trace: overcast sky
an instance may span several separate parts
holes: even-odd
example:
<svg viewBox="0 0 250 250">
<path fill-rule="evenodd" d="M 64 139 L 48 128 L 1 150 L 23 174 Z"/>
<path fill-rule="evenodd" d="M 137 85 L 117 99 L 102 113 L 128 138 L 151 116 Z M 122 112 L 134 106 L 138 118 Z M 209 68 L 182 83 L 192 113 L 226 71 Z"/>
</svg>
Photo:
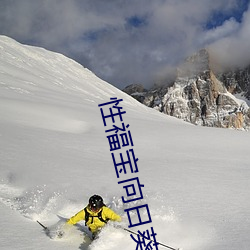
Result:
<svg viewBox="0 0 250 250">
<path fill-rule="evenodd" d="M 210 46 L 223 63 L 250 63 L 250 15 L 249 0 L 0 0 L 0 34 L 9 36 L 22 43 L 39 46 L 65 54 L 79 62 L 103 79 L 120 88 L 132 83 L 141 83 L 148 87 L 151 84 L 164 78 L 169 70 L 175 66 L 182 60 L 199 49 Z"/>
</svg>

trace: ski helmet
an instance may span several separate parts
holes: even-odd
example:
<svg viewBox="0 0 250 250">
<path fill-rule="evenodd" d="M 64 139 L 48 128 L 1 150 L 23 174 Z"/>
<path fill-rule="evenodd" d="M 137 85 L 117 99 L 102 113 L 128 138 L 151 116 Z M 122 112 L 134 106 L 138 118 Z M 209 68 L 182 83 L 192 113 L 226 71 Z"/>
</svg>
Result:
<svg viewBox="0 0 250 250">
<path fill-rule="evenodd" d="M 104 205 L 102 197 L 98 195 L 94 195 L 90 197 L 89 201 L 89 205 L 92 210 L 99 210 Z"/>
</svg>

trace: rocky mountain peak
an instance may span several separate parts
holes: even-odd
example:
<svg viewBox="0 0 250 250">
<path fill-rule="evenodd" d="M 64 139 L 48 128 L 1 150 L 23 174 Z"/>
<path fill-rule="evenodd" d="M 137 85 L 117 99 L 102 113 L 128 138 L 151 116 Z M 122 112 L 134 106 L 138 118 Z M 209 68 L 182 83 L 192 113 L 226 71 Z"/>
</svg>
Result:
<svg viewBox="0 0 250 250">
<path fill-rule="evenodd" d="M 203 49 L 189 57 L 178 67 L 175 81 L 169 86 L 155 87 L 149 90 L 138 91 L 138 86 L 136 91 L 128 93 L 144 104 L 168 115 L 171 115 L 197 125 L 216 127 L 244 129 L 250 129 L 250 111 L 249 107 L 245 101 L 237 98 L 233 94 L 237 92 L 246 95 L 249 84 L 250 76 L 249 71 L 243 70 L 239 72 L 229 72 L 217 74 L 213 71 L 208 50 Z"/>
<path fill-rule="evenodd" d="M 210 65 L 209 54 L 207 50 L 206 49 L 202 49 L 193 55 L 187 58 L 177 69 L 177 77 L 193 77 L 197 75 L 201 75 L 206 73 L 206 72 L 210 70 Z"/>
</svg>

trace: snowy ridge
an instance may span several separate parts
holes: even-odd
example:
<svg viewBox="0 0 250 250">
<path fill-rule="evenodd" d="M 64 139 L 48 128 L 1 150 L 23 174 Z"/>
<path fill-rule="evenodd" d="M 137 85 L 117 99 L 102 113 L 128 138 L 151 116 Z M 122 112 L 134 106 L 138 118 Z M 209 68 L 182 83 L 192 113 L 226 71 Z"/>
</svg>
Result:
<svg viewBox="0 0 250 250">
<path fill-rule="evenodd" d="M 122 227 L 128 225 L 124 209 L 128 206 L 132 207 L 143 202 L 149 205 L 155 232 L 159 241 L 174 247 L 180 247 L 185 250 L 240 249 L 248 250 L 249 246 L 249 225 L 248 221 L 250 208 L 249 197 L 249 133 L 227 130 L 196 127 L 143 106 L 132 98 L 97 77 L 87 69 L 62 55 L 39 48 L 22 45 L 9 38 L 0 36 L 0 43 L 0 210 L 2 215 L 0 245 L 0 249 L 66 249 L 115 250 L 119 249 L 128 250 L 137 248 L 127 232 L 114 228 L 112 224 L 107 226 L 102 232 L 99 239 L 92 243 L 84 235 L 84 222 L 72 228 L 64 238 L 52 240 L 46 236 L 35 220 L 40 220 L 53 229 L 59 222 L 58 214 L 66 219 L 79 211 L 88 203 L 89 196 L 96 193 L 102 195 L 106 204 L 123 217 Z M 126 112 L 126 123 L 129 123 L 134 143 L 134 150 L 138 160 L 140 182 L 145 185 L 143 189 L 144 199 L 135 203 L 123 204 L 121 198 L 124 194 L 122 188 L 118 185 L 99 109 L 98 104 L 108 101 L 112 96 L 124 99 L 122 105 Z M 8 240 L 15 234 L 13 241 Z"/>
</svg>

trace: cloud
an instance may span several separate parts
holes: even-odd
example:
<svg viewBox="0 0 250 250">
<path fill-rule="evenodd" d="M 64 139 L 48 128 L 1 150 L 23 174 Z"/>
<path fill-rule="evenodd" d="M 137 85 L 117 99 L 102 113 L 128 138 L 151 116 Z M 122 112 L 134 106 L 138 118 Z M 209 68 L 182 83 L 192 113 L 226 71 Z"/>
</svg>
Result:
<svg viewBox="0 0 250 250">
<path fill-rule="evenodd" d="M 121 88 L 131 83 L 142 83 L 147 86 L 166 77 L 166 73 L 187 56 L 199 49 L 212 44 L 214 51 L 220 52 L 223 47 L 235 47 L 237 43 L 244 44 L 243 49 L 248 47 L 244 43 L 245 39 L 249 39 L 248 13 L 246 11 L 242 22 L 232 16 L 241 7 L 238 0 L 199 0 L 182 0 L 178 1 L 172 0 L 130 0 L 126 1 L 120 0 L 74 0 L 70 1 L 64 0 L 51 0 L 37 1 L 29 0 L 15 1 L 1 0 L 0 5 L 0 33 L 10 36 L 21 42 L 37 45 L 52 50 L 60 52 L 78 61 L 102 78 Z M 224 16 L 225 20 L 219 24 L 214 20 L 215 14 Z M 206 24 L 214 22 L 214 29 L 208 29 Z M 237 33 L 237 37 L 232 36 Z"/>
<path fill-rule="evenodd" d="M 210 51 L 214 54 L 215 59 L 218 63 L 223 65 L 226 67 L 242 67 L 246 66 L 250 64 L 250 55 L 249 57 L 250 45 L 249 41 L 250 39 L 250 9 L 243 14 L 242 22 L 237 24 L 239 26 L 233 30 L 229 33 L 220 39 L 215 40 L 214 42 L 210 44 Z M 219 29 L 226 29 L 227 24 L 225 24 Z"/>
<path fill-rule="evenodd" d="M 240 27 L 240 25 L 233 17 L 228 20 L 225 20 L 223 24 L 222 25 L 212 29 L 204 31 L 204 32 L 200 39 L 200 43 L 203 44 L 210 44 L 214 42 L 218 41 L 233 34 L 237 33 Z"/>
</svg>

